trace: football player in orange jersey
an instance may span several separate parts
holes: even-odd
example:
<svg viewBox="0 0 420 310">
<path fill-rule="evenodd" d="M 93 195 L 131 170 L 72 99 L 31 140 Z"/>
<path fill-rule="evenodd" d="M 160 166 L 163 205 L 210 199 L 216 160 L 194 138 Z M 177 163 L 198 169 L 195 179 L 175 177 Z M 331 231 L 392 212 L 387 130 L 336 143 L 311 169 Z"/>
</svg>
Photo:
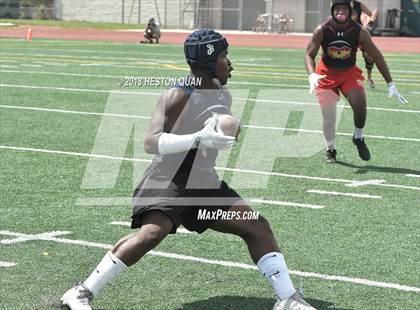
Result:
<svg viewBox="0 0 420 310">
<path fill-rule="evenodd" d="M 354 113 L 354 132 L 352 140 L 357 148 L 360 158 L 366 161 L 370 160 L 371 156 L 363 136 L 363 131 L 366 121 L 366 97 L 363 84 L 364 78 L 360 69 L 356 64 L 356 54 L 360 45 L 372 58 L 388 85 L 389 97 L 394 96 L 402 103 L 407 103 L 406 99 L 398 92 L 382 53 L 373 42 L 368 31 L 358 23 L 352 20 L 352 0 L 333 0 L 331 4 L 331 11 L 332 17 L 316 28 L 306 50 L 305 61 L 306 68 L 309 75 L 310 92 L 316 89 L 317 98 L 320 105 L 323 117 L 323 131 L 327 146 L 326 159 L 327 163 L 335 163 L 337 154 L 336 147 L 336 105 L 340 98 L 340 92 L 346 97 Z M 324 51 L 320 62 L 315 66 L 315 59 L 321 46 Z"/>
</svg>

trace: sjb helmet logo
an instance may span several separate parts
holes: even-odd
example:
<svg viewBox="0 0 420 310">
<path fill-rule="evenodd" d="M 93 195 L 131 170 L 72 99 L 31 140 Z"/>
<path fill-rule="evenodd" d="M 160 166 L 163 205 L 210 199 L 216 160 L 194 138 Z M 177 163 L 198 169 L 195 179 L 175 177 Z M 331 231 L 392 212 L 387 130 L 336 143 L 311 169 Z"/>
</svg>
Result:
<svg viewBox="0 0 420 310">
<path fill-rule="evenodd" d="M 207 49 L 207 53 L 209 56 L 212 55 L 215 50 L 213 45 L 212 44 L 208 44 L 206 45 Z"/>
</svg>

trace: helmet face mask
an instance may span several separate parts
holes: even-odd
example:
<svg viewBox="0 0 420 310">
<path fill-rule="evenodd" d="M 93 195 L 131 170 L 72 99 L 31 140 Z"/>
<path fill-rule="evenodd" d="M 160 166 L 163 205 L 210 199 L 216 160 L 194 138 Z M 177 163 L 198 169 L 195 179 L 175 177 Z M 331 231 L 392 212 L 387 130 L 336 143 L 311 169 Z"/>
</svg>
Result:
<svg viewBox="0 0 420 310">
<path fill-rule="evenodd" d="M 350 0 L 332 0 L 331 3 L 331 15 L 334 21 L 335 22 L 339 24 L 347 24 L 348 21 L 351 20 L 353 8 L 353 2 Z M 339 9 L 338 11 L 337 13 L 337 8 Z M 346 11 L 345 13 L 346 9 L 347 7 L 347 13 Z"/>
</svg>

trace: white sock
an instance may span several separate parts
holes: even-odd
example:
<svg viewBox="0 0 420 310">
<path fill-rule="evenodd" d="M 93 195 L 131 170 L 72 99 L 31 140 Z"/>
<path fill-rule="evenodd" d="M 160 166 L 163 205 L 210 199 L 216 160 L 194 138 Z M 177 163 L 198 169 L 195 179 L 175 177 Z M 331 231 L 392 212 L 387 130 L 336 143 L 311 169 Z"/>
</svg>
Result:
<svg viewBox="0 0 420 310">
<path fill-rule="evenodd" d="M 263 275 L 268 281 L 272 286 L 278 296 L 281 300 L 285 300 L 294 294 L 296 290 L 295 289 L 290 278 L 286 264 L 284 258 L 282 254 L 277 252 L 273 252 L 266 254 L 258 261 L 257 266 Z"/>
<path fill-rule="evenodd" d="M 354 135 L 355 139 L 361 139 L 363 136 L 363 128 L 359 128 L 355 127 L 354 130 Z"/>
<path fill-rule="evenodd" d="M 103 258 L 96 268 L 87 279 L 83 282 L 86 287 L 95 295 L 109 282 L 119 274 L 127 269 L 128 267 L 110 251 L 103 257 Z"/>
<path fill-rule="evenodd" d="M 327 146 L 327 150 L 336 150 L 336 141 L 334 140 L 330 140 L 332 141 L 326 141 Z"/>
</svg>

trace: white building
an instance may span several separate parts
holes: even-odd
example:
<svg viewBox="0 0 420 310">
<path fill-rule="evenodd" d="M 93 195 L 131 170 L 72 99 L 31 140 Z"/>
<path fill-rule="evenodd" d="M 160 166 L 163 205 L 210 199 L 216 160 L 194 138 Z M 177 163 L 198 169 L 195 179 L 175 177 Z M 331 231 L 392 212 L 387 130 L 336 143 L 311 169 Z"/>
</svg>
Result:
<svg viewBox="0 0 420 310">
<path fill-rule="evenodd" d="M 146 23 L 149 18 L 153 17 L 158 20 L 163 27 L 187 28 L 191 29 L 206 26 L 222 29 L 251 30 L 254 26 L 257 15 L 263 13 L 286 14 L 293 19 L 294 23 L 292 31 L 299 32 L 310 32 L 326 17 L 330 15 L 330 0 L 88 0 L 55 0 L 56 18 L 66 20 L 79 20 L 105 22 Z M 378 28 L 384 28 L 387 11 L 395 8 L 399 10 L 401 6 L 401 0 L 362 0 L 368 7 L 379 11 Z"/>
</svg>

